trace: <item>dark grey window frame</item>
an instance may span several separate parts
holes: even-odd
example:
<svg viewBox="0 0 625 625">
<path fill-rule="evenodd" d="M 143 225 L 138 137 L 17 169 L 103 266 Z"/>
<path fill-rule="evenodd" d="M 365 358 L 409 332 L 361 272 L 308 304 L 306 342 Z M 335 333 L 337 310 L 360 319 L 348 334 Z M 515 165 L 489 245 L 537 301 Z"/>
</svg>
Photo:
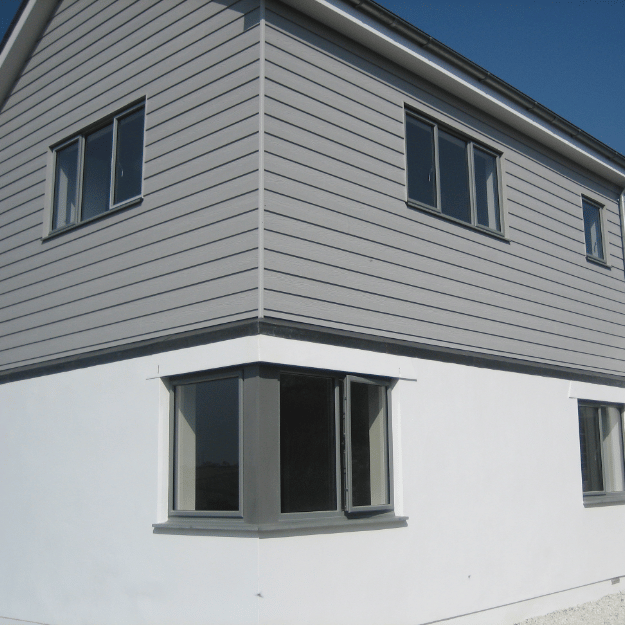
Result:
<svg viewBox="0 0 625 625">
<path fill-rule="evenodd" d="M 443 218 L 470 228 L 475 229 L 499 238 L 505 238 L 505 220 L 502 166 L 502 154 L 496 150 L 451 127 L 406 106 L 404 118 L 405 128 L 405 160 L 406 182 L 406 202 L 408 206 L 433 213 Z M 466 155 L 471 221 L 466 221 L 442 212 L 441 203 L 441 180 L 439 156 L 439 141 L 438 137 L 439 129 L 457 139 L 467 143 Z M 433 129 L 433 142 L 434 178 L 436 205 L 427 204 L 411 198 L 408 181 L 410 166 L 408 155 L 408 135 L 407 131 L 408 117 L 413 118 Z M 480 150 L 495 158 L 496 164 L 496 175 L 499 229 L 491 228 L 478 223 L 477 212 L 474 149 Z"/>
<path fill-rule="evenodd" d="M 603 441 L 600 441 L 600 450 L 602 466 L 604 490 L 594 491 L 583 491 L 583 505 L 586 507 L 593 507 L 625 503 L 625 484 L 623 490 L 615 491 L 611 491 L 605 490 L 605 484 L 606 480 L 605 473 L 606 467 L 605 456 L 606 452 Z M 619 411 L 620 419 L 619 423 L 621 443 L 621 449 L 625 452 L 624 406 L 619 404 L 608 402 L 603 402 L 582 400 L 578 400 L 578 414 L 581 407 L 588 407 L 602 409 L 615 408 Z M 625 476 L 625 453 L 621 453 L 620 458 L 614 459 L 620 463 L 624 478 Z M 602 434 L 602 420 L 599 416 L 599 430 Z M 582 452 L 581 447 L 582 443 L 580 437 L 580 461 Z M 578 415 L 578 419 L 582 419 L 581 415 Z"/>
<path fill-rule="evenodd" d="M 143 192 L 145 152 L 145 117 L 146 101 L 143 99 L 123 108 L 74 134 L 69 138 L 51 147 L 52 157 L 51 167 L 52 171 L 49 220 L 47 238 L 102 218 L 110 214 L 141 202 L 143 198 Z M 111 167 L 109 186 L 108 208 L 104 211 L 86 219 L 82 219 L 85 158 L 85 143 L 88 136 L 109 125 L 112 124 Z M 136 195 L 119 202 L 114 203 L 117 156 L 117 150 L 118 128 L 120 120 L 140 110 L 144 112 L 144 127 L 141 147 L 142 151 L 142 157 L 140 181 L 141 185 L 140 192 Z M 78 164 L 76 185 L 78 197 L 75 220 L 58 228 L 54 228 L 55 216 L 57 211 L 55 193 L 57 178 L 57 156 L 60 151 L 72 145 L 78 144 Z"/>
<path fill-rule="evenodd" d="M 386 390 L 386 436 L 388 452 L 389 505 L 348 510 L 345 503 L 344 480 L 340 470 L 344 465 L 344 449 L 339 446 L 340 439 L 336 440 L 337 476 L 337 510 L 281 513 L 280 434 L 280 374 L 293 374 L 332 377 L 334 381 L 334 399 L 340 415 L 342 411 L 342 397 L 339 388 L 350 375 L 342 372 L 259 363 L 250 363 L 239 367 L 168 378 L 163 380 L 170 394 L 169 445 L 168 522 L 154 524 L 154 532 L 194 532 L 214 534 L 271 536 L 330 531 L 348 531 L 406 525 L 406 518 L 395 516 L 393 509 L 392 440 L 392 427 L 390 401 L 393 379 L 357 375 L 357 379 L 384 386 Z M 174 398 L 176 385 L 240 375 L 240 493 L 241 501 L 239 514 L 175 510 L 173 504 L 175 452 L 174 445 Z M 342 424 L 341 418 L 335 417 L 337 435 Z"/>
<path fill-rule="evenodd" d="M 586 256 L 587 260 L 605 266 L 609 266 L 607 250 L 607 243 L 605 235 L 606 231 L 605 224 L 605 206 L 589 197 L 581 195 L 582 213 L 582 218 L 584 226 L 584 241 Z M 601 252 L 602 256 L 597 256 L 588 252 L 588 232 L 586 228 L 585 205 L 588 205 L 598 210 L 600 232 L 599 233 L 601 241 Z"/>
<path fill-rule="evenodd" d="M 201 374 L 172 378 L 170 382 L 170 417 L 169 430 L 171 434 L 169 444 L 169 482 L 170 486 L 168 496 L 170 517 L 180 516 L 185 517 L 199 517 L 210 516 L 214 518 L 225 518 L 242 519 L 244 514 L 243 485 L 244 458 L 243 449 L 243 373 L 240 369 L 219 371 L 215 373 Z M 208 512 L 188 510 L 177 510 L 174 504 L 176 472 L 176 418 L 176 388 L 208 381 L 238 378 L 239 430 L 239 505 L 237 511 L 212 511 Z"/>
</svg>

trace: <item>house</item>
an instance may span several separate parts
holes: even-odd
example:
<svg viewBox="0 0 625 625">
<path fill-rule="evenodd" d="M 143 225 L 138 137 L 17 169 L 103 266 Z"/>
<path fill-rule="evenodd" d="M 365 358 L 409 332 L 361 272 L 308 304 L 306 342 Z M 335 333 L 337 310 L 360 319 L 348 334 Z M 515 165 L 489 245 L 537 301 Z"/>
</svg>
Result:
<svg viewBox="0 0 625 625">
<path fill-rule="evenodd" d="M 624 157 L 370 0 L 26 0 L 0 55 L 0 502 L 0 623 L 125 624 L 505 624 L 618 591 L 625 572 L 625 499 L 622 414 L 625 401 Z"/>
</svg>

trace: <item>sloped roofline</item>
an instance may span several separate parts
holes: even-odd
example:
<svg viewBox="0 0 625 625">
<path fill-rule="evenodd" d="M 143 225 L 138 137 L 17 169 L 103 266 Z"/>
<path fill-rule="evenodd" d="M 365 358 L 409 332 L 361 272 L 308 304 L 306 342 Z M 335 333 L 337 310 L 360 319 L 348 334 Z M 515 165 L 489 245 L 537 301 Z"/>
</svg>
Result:
<svg viewBox="0 0 625 625">
<path fill-rule="evenodd" d="M 20 72 L 47 22 L 58 3 L 58 0 L 23 0 L 0 44 L 0 107 L 2 106 Z"/>
<path fill-rule="evenodd" d="M 500 119 L 559 152 L 618 184 L 625 187 L 625 156 L 526 95 L 520 91 L 372 0 L 282 0 L 286 3 L 359 41 Z M 14 19 L 0 45 L 0 106 L 2 105 L 59 0 L 23 0 Z"/>
<path fill-rule="evenodd" d="M 620 186 L 625 187 L 625 156 L 597 139 L 496 76 L 372 0 L 281 0 L 289 5 L 355 40 L 515 128 L 529 136 Z"/>
</svg>

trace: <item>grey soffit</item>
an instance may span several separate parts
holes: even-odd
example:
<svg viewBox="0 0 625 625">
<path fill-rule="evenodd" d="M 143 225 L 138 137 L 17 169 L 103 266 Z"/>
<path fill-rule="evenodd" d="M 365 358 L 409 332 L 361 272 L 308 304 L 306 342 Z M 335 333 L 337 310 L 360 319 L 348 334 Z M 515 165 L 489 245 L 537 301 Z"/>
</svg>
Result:
<svg viewBox="0 0 625 625">
<path fill-rule="evenodd" d="M 625 167 L 625 156 L 613 149 L 539 103 L 504 81 L 395 14 L 372 0 L 344 0 L 347 2 L 420 47 L 425 48 L 470 76 L 487 85 L 495 91 L 530 112 L 596 151 L 609 160 L 621 167 Z"/>
<path fill-rule="evenodd" d="M 625 387 L 625 377 L 616 375 L 595 373 L 562 366 L 534 363 L 510 357 L 481 354 L 459 349 L 440 347 L 337 329 L 324 328 L 314 325 L 268 318 L 238 321 L 200 330 L 196 330 L 91 352 L 0 371 L 0 384 L 103 364 L 180 349 L 219 342 L 241 337 L 262 335 L 365 350 L 395 355 L 533 375 L 547 376 L 566 380 Z"/>
</svg>

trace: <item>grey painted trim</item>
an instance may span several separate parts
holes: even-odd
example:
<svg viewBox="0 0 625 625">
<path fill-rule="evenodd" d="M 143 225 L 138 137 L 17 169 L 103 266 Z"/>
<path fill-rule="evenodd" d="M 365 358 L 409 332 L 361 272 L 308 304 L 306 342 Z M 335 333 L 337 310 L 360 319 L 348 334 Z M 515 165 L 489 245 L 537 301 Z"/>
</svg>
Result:
<svg viewBox="0 0 625 625">
<path fill-rule="evenodd" d="M 160 534 L 239 536 L 243 537 L 264 538 L 273 538 L 283 536 L 291 536 L 348 532 L 398 528 L 407 526 L 408 517 L 386 513 L 369 517 L 357 518 L 335 517 L 319 519 L 308 518 L 304 521 L 296 521 L 290 520 L 277 523 L 247 524 L 240 522 L 228 522 L 210 519 L 188 518 L 184 520 L 180 518 L 171 519 L 166 522 L 153 524 L 153 533 Z"/>
<path fill-rule="evenodd" d="M 388 466 L 389 505 L 361 508 L 354 511 L 349 510 L 347 502 L 342 502 L 339 479 L 336 484 L 337 508 L 318 512 L 285 514 L 281 512 L 280 423 L 280 377 L 282 372 L 329 376 L 345 385 L 351 377 L 342 372 L 284 366 L 278 364 L 244 363 L 235 367 L 195 372 L 178 376 L 168 376 L 161 378 L 169 392 L 169 459 L 168 522 L 154 525 L 155 529 L 198 530 L 221 533 L 258 531 L 275 533 L 290 532 L 315 533 L 333 528 L 348 529 L 353 523 L 361 529 L 397 523 L 392 510 L 392 469 Z M 176 462 L 175 439 L 176 403 L 174 397 L 176 387 L 204 381 L 235 377 L 239 382 L 239 510 L 231 512 L 186 510 L 174 509 L 175 468 Z M 388 379 L 357 379 L 386 388 L 387 403 L 390 403 L 389 391 L 392 381 Z M 387 463 L 393 463 L 390 448 L 391 429 L 387 411 L 386 425 Z M 339 453 L 341 438 L 337 435 L 335 460 L 338 474 L 342 465 Z M 335 410 L 335 427 L 341 420 L 341 410 Z"/>
<path fill-rule="evenodd" d="M 243 371 L 239 368 L 221 370 L 214 372 L 210 371 L 161 379 L 168 389 L 170 398 L 169 403 L 169 472 L 168 511 L 169 517 L 194 517 L 228 519 L 242 519 L 245 515 L 244 490 L 244 481 L 243 477 L 245 468 L 244 441 L 245 437 L 244 401 L 243 392 Z M 239 491 L 239 507 L 237 511 L 214 511 L 176 510 L 174 503 L 174 489 L 176 470 L 175 427 L 176 418 L 175 413 L 176 405 L 175 394 L 177 386 L 189 385 L 200 382 L 236 378 L 238 382 L 239 428 L 239 477 L 238 481 Z"/>
<path fill-rule="evenodd" d="M 324 328 L 315 325 L 266 317 L 262 320 L 245 320 L 222 324 L 206 329 L 194 330 L 137 342 L 123 346 L 102 349 L 84 354 L 53 359 L 47 362 L 17 367 L 0 372 L 0 384 L 27 379 L 155 354 L 177 349 L 210 344 L 241 337 L 262 335 L 345 347 L 389 354 L 525 374 L 620 387 L 625 387 L 625 376 L 586 371 L 569 367 L 530 362 L 515 358 L 476 353 L 466 350 L 433 346 L 414 341 L 409 341 L 332 328 Z"/>
<path fill-rule="evenodd" d="M 259 136 L 259 152 L 258 175 L 259 179 L 258 196 L 259 201 L 258 206 L 258 318 L 263 318 L 265 313 L 264 307 L 265 250 L 265 123 L 265 93 L 266 71 L 266 29 L 265 0 L 260 0 L 259 45 L 259 108 L 258 112 L 259 122 L 258 132 Z"/>
<path fill-rule="evenodd" d="M 598 507 L 622 504 L 625 504 L 625 492 L 614 492 L 612 493 L 590 494 L 584 494 L 583 499 L 583 504 L 585 508 L 594 507 Z"/>
</svg>

